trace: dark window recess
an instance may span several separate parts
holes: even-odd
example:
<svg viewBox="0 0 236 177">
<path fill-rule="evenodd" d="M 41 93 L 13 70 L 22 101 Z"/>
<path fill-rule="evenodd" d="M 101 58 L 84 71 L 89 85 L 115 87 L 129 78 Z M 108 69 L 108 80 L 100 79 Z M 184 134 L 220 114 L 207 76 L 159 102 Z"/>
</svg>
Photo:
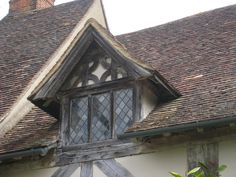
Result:
<svg viewBox="0 0 236 177">
<path fill-rule="evenodd" d="M 123 89 L 116 91 L 112 91 L 100 94 L 92 95 L 85 97 L 77 98 L 71 100 L 71 105 L 70 128 L 70 135 L 69 144 L 71 145 L 87 143 L 92 142 L 97 142 L 110 139 L 120 134 L 124 133 L 127 129 L 133 123 L 134 119 L 133 93 L 133 89 Z M 114 127 L 114 130 L 111 128 Z"/>
</svg>

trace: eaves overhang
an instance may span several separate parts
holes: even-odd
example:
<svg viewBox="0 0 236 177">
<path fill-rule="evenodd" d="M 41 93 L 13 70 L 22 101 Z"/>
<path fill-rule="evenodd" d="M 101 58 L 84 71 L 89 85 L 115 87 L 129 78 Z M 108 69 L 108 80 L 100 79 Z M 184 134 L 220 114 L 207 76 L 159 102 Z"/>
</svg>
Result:
<svg viewBox="0 0 236 177">
<path fill-rule="evenodd" d="M 120 57 L 124 60 L 124 64 L 130 63 L 131 69 L 135 74 L 135 79 L 139 80 L 144 78 L 152 80 L 157 86 L 163 90 L 163 95 L 169 99 L 167 100 L 178 98 L 181 94 L 162 77 L 160 73 L 154 69 L 148 64 L 138 59 L 129 53 L 129 51 L 119 42 L 103 27 L 94 19 L 90 19 L 79 33 L 71 44 L 71 45 L 57 64 L 52 70 L 31 94 L 28 98 L 34 104 L 50 114 L 55 117 L 59 118 L 59 109 L 59 104 L 56 100 L 56 94 L 67 77 L 68 73 L 74 68 L 69 67 L 72 63 L 79 62 L 75 60 L 80 60 L 86 50 L 93 41 L 95 41 L 101 46 L 105 48 L 110 48 L 113 56 Z"/>
<path fill-rule="evenodd" d="M 155 136 L 172 133 L 183 133 L 188 131 L 192 131 L 198 129 L 214 127 L 219 127 L 228 125 L 234 123 L 236 123 L 236 116 L 232 116 L 228 117 L 215 119 L 211 119 L 203 121 L 197 121 L 189 123 L 184 123 L 182 124 L 165 127 L 151 129 L 147 130 L 135 131 L 131 132 L 127 132 L 123 134 L 118 136 L 118 139 L 136 138 L 145 137 L 150 137 Z"/>
</svg>

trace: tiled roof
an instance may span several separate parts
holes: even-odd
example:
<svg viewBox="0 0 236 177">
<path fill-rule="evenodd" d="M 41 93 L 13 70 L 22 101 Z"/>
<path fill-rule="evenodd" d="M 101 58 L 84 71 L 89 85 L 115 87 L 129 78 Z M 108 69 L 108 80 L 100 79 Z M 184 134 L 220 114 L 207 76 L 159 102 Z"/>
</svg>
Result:
<svg viewBox="0 0 236 177">
<path fill-rule="evenodd" d="M 220 118 L 236 115 L 236 36 L 236 5 L 223 8 L 193 16 L 174 22 L 163 25 L 116 37 L 135 57 L 148 63 L 159 72 L 176 88 L 181 92 L 182 96 L 178 99 L 157 107 L 143 122 L 137 123 L 128 131 L 139 131 L 198 121 Z M 55 140 L 57 133 L 57 129 L 54 119 L 49 117 L 39 110 L 34 109 L 10 131 L 6 134 L 4 139 L 0 139 L 1 144 L 0 149 L 0 153 L 18 150 L 45 145 Z M 33 72 L 34 64 L 41 61 L 27 59 L 27 65 L 21 69 L 21 74 Z M 14 82 L 9 82 L 10 88 L 5 80 L 5 89 L 13 89 Z M 9 75 L 1 73 L 1 77 L 9 80 Z M 56 39 L 62 34 L 64 35 L 63 30 L 59 30 Z M 17 63 L 13 58 L 9 65 L 14 68 L 11 62 Z M 37 50 L 36 55 L 32 52 L 32 56 L 36 56 L 41 53 Z M 43 46 L 48 44 L 45 42 L 41 47 L 44 52 Z M 1 101 L 4 95 L 1 91 Z M 44 61 L 47 58 L 40 58 Z M 24 84 L 19 88 L 24 88 Z M 6 90 L 6 94 L 11 94 Z M 56 127 L 51 129 L 51 125 Z M 49 133 L 49 136 L 43 136 Z M 5 23 L 6 18 L 2 23 Z M 55 44 L 51 43 L 49 46 Z M 20 63 L 24 62 L 20 60 Z M 40 68 L 41 65 L 36 68 Z"/>
<path fill-rule="evenodd" d="M 23 91 L 32 79 L 33 77 L 45 64 L 48 59 L 68 35 L 83 16 L 94 0 L 78 0 L 76 1 L 60 5 L 50 8 L 42 10 L 28 12 L 28 13 L 5 17 L 0 23 L 0 117 L 9 110 L 18 97 Z"/>
<path fill-rule="evenodd" d="M 138 131 L 171 126 L 187 123 L 227 117 L 236 115 L 236 23 L 236 7 L 235 5 L 200 14 L 170 23 L 128 34 L 122 35 L 117 37 L 127 48 L 131 52 L 138 58 L 148 63 L 158 71 L 176 88 L 177 88 L 183 96 L 165 105 L 157 106 L 153 112 L 143 121 L 135 124 L 129 131 Z"/>
<path fill-rule="evenodd" d="M 8 132 L 2 137 L 0 139 L 0 154 L 8 152 L 18 151 L 31 148 L 47 146 L 57 141 L 58 137 L 58 122 L 57 120 L 53 118 L 48 116 L 49 115 L 38 108 L 33 108 L 21 121 L 17 123 L 15 127 Z"/>
</svg>

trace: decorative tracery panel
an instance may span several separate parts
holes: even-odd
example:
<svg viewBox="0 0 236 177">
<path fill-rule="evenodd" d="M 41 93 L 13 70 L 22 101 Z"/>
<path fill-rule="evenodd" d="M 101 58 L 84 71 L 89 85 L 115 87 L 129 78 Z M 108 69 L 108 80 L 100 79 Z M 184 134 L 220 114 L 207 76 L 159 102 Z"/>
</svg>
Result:
<svg viewBox="0 0 236 177">
<path fill-rule="evenodd" d="M 67 82 L 66 83 L 62 88 L 62 90 L 66 90 L 71 88 L 82 87 L 101 83 L 111 81 L 128 77 L 129 75 L 126 68 L 113 59 L 109 56 L 103 51 L 98 50 L 97 52 L 93 52 L 92 54 L 86 54 L 76 66 L 68 78 Z"/>
</svg>

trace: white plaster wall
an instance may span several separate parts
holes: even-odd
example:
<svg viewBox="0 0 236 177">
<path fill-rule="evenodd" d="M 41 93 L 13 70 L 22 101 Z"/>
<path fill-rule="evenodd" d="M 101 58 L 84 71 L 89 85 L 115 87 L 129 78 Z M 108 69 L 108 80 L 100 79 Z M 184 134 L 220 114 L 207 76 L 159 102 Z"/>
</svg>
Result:
<svg viewBox="0 0 236 177">
<path fill-rule="evenodd" d="M 116 159 L 119 162 L 125 167 L 136 177 L 171 177 L 168 172 L 170 171 L 174 171 L 180 173 L 180 174 L 184 174 L 187 167 L 186 156 L 186 149 L 183 147 L 178 147 L 176 148 L 169 148 L 165 150 L 154 153 L 142 155 L 135 156 Z"/>
<path fill-rule="evenodd" d="M 221 165 L 225 165 L 227 166 L 226 170 L 222 173 L 222 177 L 235 177 L 236 175 L 236 140 L 232 138 L 232 140 L 228 141 L 221 142 L 219 145 L 219 164 Z"/>
<path fill-rule="evenodd" d="M 158 102 L 157 96 L 153 93 L 154 92 L 149 89 L 144 87 L 143 87 L 141 95 L 141 118 L 140 122 L 141 121 L 147 117 L 150 112 L 154 109 Z"/>
</svg>

